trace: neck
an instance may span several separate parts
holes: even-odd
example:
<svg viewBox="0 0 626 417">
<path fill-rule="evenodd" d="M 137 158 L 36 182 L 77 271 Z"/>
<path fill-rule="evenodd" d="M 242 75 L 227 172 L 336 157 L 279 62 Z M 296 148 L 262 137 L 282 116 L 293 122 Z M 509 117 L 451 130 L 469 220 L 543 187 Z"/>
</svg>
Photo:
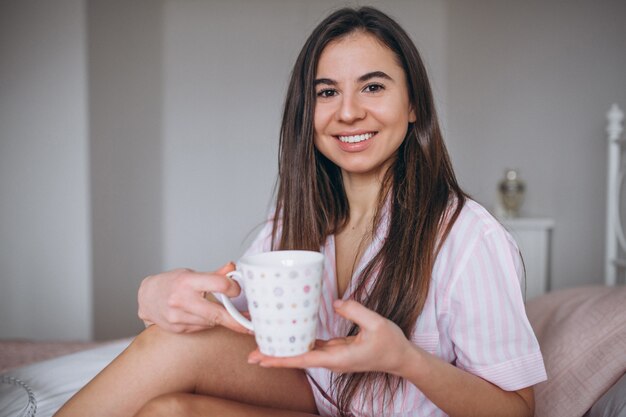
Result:
<svg viewBox="0 0 626 417">
<path fill-rule="evenodd" d="M 350 216 L 349 225 L 360 224 L 364 222 L 371 223 L 377 207 L 383 179 L 376 176 L 363 176 L 342 172 L 344 187 L 349 205 Z"/>
</svg>

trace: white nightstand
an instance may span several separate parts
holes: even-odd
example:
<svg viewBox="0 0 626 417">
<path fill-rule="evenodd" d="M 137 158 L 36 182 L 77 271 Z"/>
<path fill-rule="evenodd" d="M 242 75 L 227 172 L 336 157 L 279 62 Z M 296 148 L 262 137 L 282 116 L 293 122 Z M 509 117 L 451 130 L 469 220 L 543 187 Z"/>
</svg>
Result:
<svg viewBox="0 0 626 417">
<path fill-rule="evenodd" d="M 520 248 L 523 258 L 526 270 L 526 300 L 529 300 L 550 290 L 551 283 L 550 279 L 551 265 L 551 236 L 554 225 L 554 220 L 545 218 L 514 218 L 512 219 L 500 219 L 501 222 L 516 240 Z"/>
</svg>

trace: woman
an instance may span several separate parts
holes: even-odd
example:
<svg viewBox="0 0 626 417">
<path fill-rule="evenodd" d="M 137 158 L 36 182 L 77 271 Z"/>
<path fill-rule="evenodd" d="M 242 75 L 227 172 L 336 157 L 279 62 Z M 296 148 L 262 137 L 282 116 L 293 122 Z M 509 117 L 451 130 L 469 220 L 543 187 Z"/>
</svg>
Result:
<svg viewBox="0 0 626 417">
<path fill-rule="evenodd" d="M 321 250 L 327 257 L 317 347 L 309 353 L 291 358 L 271 358 L 254 349 L 253 337 L 231 319 L 220 305 L 204 300 L 205 291 L 239 295 L 239 285 L 223 276 L 232 266 L 207 274 L 180 269 L 144 279 L 139 295 L 140 315 L 148 324 L 156 323 L 136 338 L 129 348 L 62 408 L 57 415 L 280 416 L 336 415 L 347 416 L 442 416 L 533 416 L 533 385 L 546 378 L 539 347 L 525 315 L 520 286 L 522 264 L 514 241 L 481 206 L 467 198 L 458 185 L 441 135 L 426 72 L 414 44 L 398 24 L 375 8 L 338 10 L 318 25 L 304 45 L 292 73 L 281 127 L 278 188 L 275 212 L 247 253 L 278 249 Z"/>
</svg>

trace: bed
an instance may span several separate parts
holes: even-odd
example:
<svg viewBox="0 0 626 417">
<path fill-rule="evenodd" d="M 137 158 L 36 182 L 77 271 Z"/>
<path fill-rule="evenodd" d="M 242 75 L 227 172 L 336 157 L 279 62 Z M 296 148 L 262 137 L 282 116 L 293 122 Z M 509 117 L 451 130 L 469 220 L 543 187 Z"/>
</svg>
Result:
<svg viewBox="0 0 626 417">
<path fill-rule="evenodd" d="M 626 147 L 626 140 L 622 138 L 624 113 L 615 104 L 607 114 L 608 154 L 605 285 L 590 286 L 558 290 L 530 300 L 527 304 L 527 314 L 541 345 L 549 380 L 536 386 L 536 417 L 626 417 L 626 287 L 624 277 L 626 270 L 626 240 L 620 215 L 621 191 L 624 187 L 625 170 L 622 156 Z M 47 343 L 24 341 L 0 341 L 0 417 L 27 416 L 48 417 L 132 342 L 130 338 L 103 343 Z"/>
</svg>

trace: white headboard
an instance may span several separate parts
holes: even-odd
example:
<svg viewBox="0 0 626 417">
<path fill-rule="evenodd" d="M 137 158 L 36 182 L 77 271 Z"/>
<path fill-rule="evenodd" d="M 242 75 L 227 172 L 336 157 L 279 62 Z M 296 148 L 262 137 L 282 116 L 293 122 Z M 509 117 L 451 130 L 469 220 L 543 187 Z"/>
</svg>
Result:
<svg viewBox="0 0 626 417">
<path fill-rule="evenodd" d="M 605 285 L 615 285 L 623 281 L 622 277 L 626 271 L 626 239 L 622 222 L 624 216 L 621 207 L 622 203 L 621 192 L 624 187 L 624 180 L 626 172 L 622 159 L 623 153 L 626 146 L 626 139 L 622 139 L 624 112 L 614 103 L 607 114 L 608 124 L 606 129 L 608 141 L 607 208 L 606 227 Z"/>
</svg>

